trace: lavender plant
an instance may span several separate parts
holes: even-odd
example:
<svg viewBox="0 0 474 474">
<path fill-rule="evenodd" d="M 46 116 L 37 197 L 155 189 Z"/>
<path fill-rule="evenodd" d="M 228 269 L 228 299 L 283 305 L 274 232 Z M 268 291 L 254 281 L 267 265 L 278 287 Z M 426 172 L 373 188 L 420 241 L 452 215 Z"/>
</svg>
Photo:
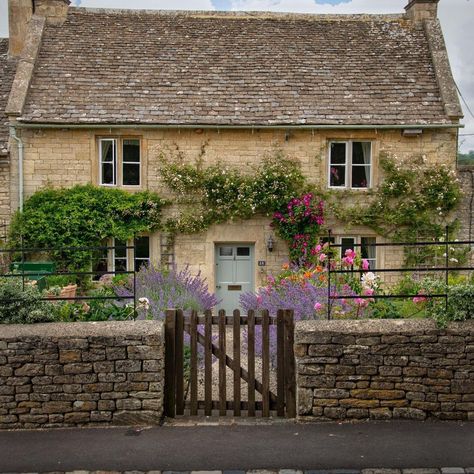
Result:
<svg viewBox="0 0 474 474">
<path fill-rule="evenodd" d="M 179 272 L 175 269 L 167 271 L 151 265 L 141 268 L 136 277 L 136 296 L 147 300 L 147 308 L 138 308 L 140 320 L 146 316 L 151 319 L 163 320 L 165 316 L 165 311 L 170 308 L 179 308 L 189 312 L 193 310 L 200 312 L 211 309 L 217 305 L 219 301 L 214 294 L 210 293 L 205 279 L 201 277 L 200 272 L 193 276 L 187 266 Z M 124 285 L 115 288 L 116 294 L 120 296 L 133 296 L 133 279 Z"/>
</svg>

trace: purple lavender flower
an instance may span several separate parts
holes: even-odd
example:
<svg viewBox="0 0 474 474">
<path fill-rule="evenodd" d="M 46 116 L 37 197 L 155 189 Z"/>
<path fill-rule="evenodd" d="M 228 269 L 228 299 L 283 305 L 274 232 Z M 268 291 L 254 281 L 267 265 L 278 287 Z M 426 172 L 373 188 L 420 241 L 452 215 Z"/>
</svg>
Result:
<svg viewBox="0 0 474 474">
<path fill-rule="evenodd" d="M 201 313 L 216 306 L 219 302 L 215 295 L 209 292 L 206 280 L 202 278 L 200 272 L 195 276 L 190 273 L 188 266 L 179 271 L 175 269 L 167 271 L 151 265 L 146 267 L 142 267 L 136 276 L 136 298 L 146 297 L 149 302 L 149 311 L 148 316 L 156 320 L 163 320 L 165 316 L 165 311 L 170 308 L 179 308 L 186 312 L 197 311 Z M 126 285 L 115 288 L 117 296 L 133 296 L 133 278 Z"/>
</svg>

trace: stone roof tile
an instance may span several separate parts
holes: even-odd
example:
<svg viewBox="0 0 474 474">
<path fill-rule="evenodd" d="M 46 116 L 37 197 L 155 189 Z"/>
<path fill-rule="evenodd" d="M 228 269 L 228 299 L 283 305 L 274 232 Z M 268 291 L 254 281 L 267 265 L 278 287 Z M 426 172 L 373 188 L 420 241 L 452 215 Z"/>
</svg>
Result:
<svg viewBox="0 0 474 474">
<path fill-rule="evenodd" d="M 192 124 L 232 125 L 431 124 L 451 123 L 445 113 L 434 71 L 427 38 L 421 25 L 408 21 L 401 15 L 324 16 L 320 15 L 239 14 L 95 10 L 70 8 L 67 21 L 61 26 L 46 26 L 22 121 L 43 123 Z"/>
</svg>

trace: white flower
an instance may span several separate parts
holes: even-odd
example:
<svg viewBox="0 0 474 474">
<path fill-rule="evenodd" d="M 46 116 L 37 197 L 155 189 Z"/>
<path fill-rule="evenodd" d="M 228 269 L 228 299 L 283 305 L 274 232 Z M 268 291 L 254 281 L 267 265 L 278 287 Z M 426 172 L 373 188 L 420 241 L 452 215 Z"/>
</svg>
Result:
<svg viewBox="0 0 474 474">
<path fill-rule="evenodd" d="M 150 307 L 150 303 L 147 297 L 142 297 L 138 299 L 139 305 L 138 303 L 138 308 L 141 308 L 145 310 L 146 311 L 148 311 Z"/>
<path fill-rule="evenodd" d="M 450 258 L 449 261 L 455 263 L 459 263 L 458 259 L 454 258 Z"/>
</svg>

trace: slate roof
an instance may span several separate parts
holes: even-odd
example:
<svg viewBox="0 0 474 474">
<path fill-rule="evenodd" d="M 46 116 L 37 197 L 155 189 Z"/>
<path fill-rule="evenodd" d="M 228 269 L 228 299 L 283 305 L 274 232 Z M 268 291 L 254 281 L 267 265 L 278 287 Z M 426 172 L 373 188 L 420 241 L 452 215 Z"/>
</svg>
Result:
<svg viewBox="0 0 474 474">
<path fill-rule="evenodd" d="M 451 123 L 444 111 L 424 30 L 401 15 L 370 15 L 338 16 L 281 14 L 96 10 L 70 8 L 67 21 L 61 26 L 47 26 L 21 121 L 42 123 L 193 124 L 236 125 L 425 124 Z"/>
<path fill-rule="evenodd" d="M 8 49 L 8 39 L 0 38 L 0 155 L 8 153 L 8 141 L 9 137 L 8 120 L 4 112 L 7 103 L 15 73 L 16 61 L 7 59 Z"/>
</svg>

